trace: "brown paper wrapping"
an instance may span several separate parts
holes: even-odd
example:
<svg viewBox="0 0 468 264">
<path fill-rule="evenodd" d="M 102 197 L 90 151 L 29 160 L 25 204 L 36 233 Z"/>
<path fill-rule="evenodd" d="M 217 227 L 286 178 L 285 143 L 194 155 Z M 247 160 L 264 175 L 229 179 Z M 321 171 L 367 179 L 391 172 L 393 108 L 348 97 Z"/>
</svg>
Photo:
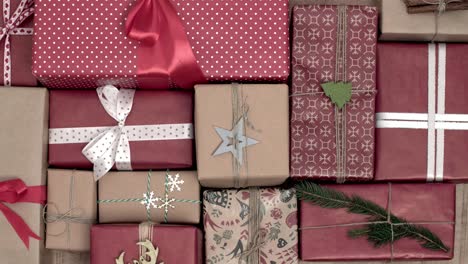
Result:
<svg viewBox="0 0 468 264">
<path fill-rule="evenodd" d="M 118 223 L 151 221 L 156 223 L 187 224 L 198 224 L 200 221 L 200 188 L 196 171 L 154 171 L 150 172 L 144 171 L 124 172 L 110 172 L 98 182 L 98 191 L 99 223 Z M 171 193 L 168 185 L 168 199 L 186 199 L 191 201 L 184 202 L 180 201 L 175 201 L 171 203 L 175 208 L 168 207 L 167 220 L 164 217 L 164 207 L 160 208 L 155 208 L 151 207 L 149 219 L 146 207 L 142 204 L 140 200 L 134 201 L 124 201 L 127 199 L 142 199 L 144 193 L 148 192 L 147 184 L 149 172 L 151 174 L 150 181 L 150 192 L 154 192 L 154 197 L 165 198 L 165 179 L 167 173 L 175 178 L 178 173 L 179 180 L 183 180 L 184 184 L 179 184 L 180 191 L 175 187 Z M 163 201 L 155 201 L 155 205 L 162 205 Z M 105 200 L 120 200 L 122 201 L 105 202 Z"/>
<path fill-rule="evenodd" d="M 381 35 L 380 40 L 391 41 L 430 41 L 434 38 L 434 40 L 440 42 L 468 42 L 468 10 L 447 11 L 438 17 L 438 35 L 434 37 L 436 29 L 436 13 L 407 14 L 405 2 L 398 0 L 382 0 L 381 17 Z"/>
<path fill-rule="evenodd" d="M 17 178 L 21 179 L 29 186 L 45 185 L 46 181 L 47 134 L 48 112 L 48 94 L 46 88 L 30 88 L 9 87 L 0 89 L 0 123 L 2 127 L 0 131 L 0 181 Z M 19 263 L 40 264 L 44 245 L 43 240 L 30 239 L 30 246 L 28 250 L 4 216 L 0 212 L 0 263 L 5 264 Z M 26 203 L 6 204 L 25 221 L 32 231 L 42 237 L 44 231 L 42 217 L 42 206 L 38 204 Z"/>
<path fill-rule="evenodd" d="M 234 120 L 232 85 L 196 85 L 195 90 L 195 123 L 197 160 L 199 179 L 202 186 L 224 188 L 254 186 L 272 186 L 281 184 L 287 179 L 289 172 L 289 109 L 288 87 L 284 85 L 276 85 L 258 84 L 242 85 L 238 84 L 238 94 L 241 102 L 243 101 L 248 112 L 248 121 L 245 121 L 245 135 L 259 142 L 244 148 L 244 159 L 237 176 L 234 168 L 236 160 L 230 152 L 215 156 L 211 156 L 223 141 L 216 131 L 215 127 L 231 130 L 238 120 Z M 236 176 L 239 180 L 236 187 Z"/>
<path fill-rule="evenodd" d="M 47 250 L 45 255 L 44 258 L 44 264 L 89 264 L 90 262 L 90 256 L 89 252 L 72 252 L 60 250 Z"/>
<path fill-rule="evenodd" d="M 46 248 L 51 249 L 77 251 L 89 251 L 90 245 L 90 231 L 91 225 L 97 220 L 97 186 L 91 171 L 64 170 L 58 169 L 48 169 L 48 198 L 47 215 L 49 219 L 52 216 L 60 216 L 69 212 L 72 217 L 79 217 L 79 220 L 61 220 L 48 222 L 46 231 Z"/>
</svg>

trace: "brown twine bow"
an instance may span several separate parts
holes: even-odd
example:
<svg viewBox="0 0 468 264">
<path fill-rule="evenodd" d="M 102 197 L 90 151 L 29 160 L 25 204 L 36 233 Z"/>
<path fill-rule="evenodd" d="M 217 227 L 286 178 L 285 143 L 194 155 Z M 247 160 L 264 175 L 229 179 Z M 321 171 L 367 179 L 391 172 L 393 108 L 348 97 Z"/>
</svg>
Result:
<svg viewBox="0 0 468 264">
<path fill-rule="evenodd" d="M 73 171 L 72 174 L 69 189 L 69 209 L 64 213 L 60 213 L 58 207 L 53 203 L 49 203 L 44 206 L 42 215 L 44 222 L 48 224 L 53 223 L 60 222 L 64 222 L 65 224 L 64 230 L 56 234 L 52 234 L 48 231 L 46 231 L 47 235 L 54 236 L 60 236 L 67 232 L 67 244 L 69 245 L 71 240 L 70 229 L 70 223 L 87 224 L 91 225 L 96 222 L 95 219 L 86 218 L 81 216 L 86 212 L 81 208 L 77 208 L 73 206 L 74 202 L 74 185 L 75 171 Z M 53 207 L 55 210 L 48 210 L 49 207 Z M 52 211 L 56 212 L 58 213 L 52 213 Z"/>
<path fill-rule="evenodd" d="M 259 251 L 262 247 L 266 245 L 267 241 L 262 233 L 263 232 L 258 231 L 253 237 L 253 241 L 249 244 L 247 249 L 237 256 L 239 257 L 238 263 L 240 264 L 244 263 L 244 261 L 247 263 L 249 257 L 251 257 L 254 253 Z"/>
<path fill-rule="evenodd" d="M 390 243 L 390 261 L 394 261 L 394 237 L 395 239 L 394 228 L 395 226 L 416 225 L 427 225 L 450 224 L 456 224 L 452 221 L 445 221 L 423 222 L 417 222 L 397 223 L 393 223 L 391 219 L 392 195 L 392 184 L 388 182 L 388 188 L 387 215 L 387 219 L 384 221 L 377 221 L 361 222 L 344 224 L 330 225 L 325 225 L 299 228 L 299 230 L 308 230 L 328 228 L 358 226 L 376 224 L 389 224 L 391 229 L 391 237 L 392 239 Z"/>
</svg>

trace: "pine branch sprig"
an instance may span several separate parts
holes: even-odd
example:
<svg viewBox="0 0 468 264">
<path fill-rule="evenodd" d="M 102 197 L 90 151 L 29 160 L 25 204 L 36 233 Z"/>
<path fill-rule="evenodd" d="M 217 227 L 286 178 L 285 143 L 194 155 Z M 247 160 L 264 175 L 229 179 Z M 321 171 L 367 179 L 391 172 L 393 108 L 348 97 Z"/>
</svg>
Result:
<svg viewBox="0 0 468 264">
<path fill-rule="evenodd" d="M 348 231 L 348 235 L 352 238 L 367 237 L 367 240 L 376 247 L 380 247 L 384 245 L 390 244 L 402 238 L 410 238 L 419 242 L 422 247 L 432 250 L 448 252 L 451 249 L 445 245 L 438 236 L 425 227 L 409 223 L 404 219 L 396 216 L 390 213 L 384 208 L 373 202 L 356 195 L 349 196 L 342 192 L 310 182 L 302 182 L 296 185 L 296 192 L 298 199 L 308 201 L 323 208 L 335 209 L 344 208 L 350 213 L 366 215 L 369 222 L 364 228 L 352 229 Z"/>
</svg>

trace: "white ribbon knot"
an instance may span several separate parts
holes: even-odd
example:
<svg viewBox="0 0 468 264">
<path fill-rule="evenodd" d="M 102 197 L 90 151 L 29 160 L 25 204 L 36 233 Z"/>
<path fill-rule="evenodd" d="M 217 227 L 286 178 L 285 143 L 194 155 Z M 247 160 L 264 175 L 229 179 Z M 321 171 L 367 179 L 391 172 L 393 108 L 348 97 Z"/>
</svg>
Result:
<svg viewBox="0 0 468 264">
<path fill-rule="evenodd" d="M 131 89 L 118 89 L 110 84 L 97 89 L 97 93 L 103 107 L 110 116 L 117 121 L 117 125 L 106 129 L 100 133 L 91 141 L 90 141 L 82 151 L 83 155 L 94 164 L 94 176 L 97 181 L 108 172 L 115 164 L 118 170 L 132 170 L 129 140 L 127 136 L 125 124 L 126 119 L 132 108 L 135 90 Z"/>
</svg>

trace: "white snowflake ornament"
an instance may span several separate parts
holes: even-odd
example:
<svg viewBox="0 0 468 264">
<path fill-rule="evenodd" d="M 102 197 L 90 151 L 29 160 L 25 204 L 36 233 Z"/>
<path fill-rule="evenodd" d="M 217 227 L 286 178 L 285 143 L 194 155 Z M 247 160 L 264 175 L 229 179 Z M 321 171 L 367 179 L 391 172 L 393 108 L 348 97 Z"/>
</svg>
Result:
<svg viewBox="0 0 468 264">
<path fill-rule="evenodd" d="M 178 173 L 174 176 L 167 174 L 167 181 L 166 186 L 168 186 L 170 192 L 174 192 L 174 190 L 181 191 L 181 185 L 185 184 L 184 183 L 184 180 L 180 179 L 179 180 L 180 176 Z"/>
<path fill-rule="evenodd" d="M 146 206 L 146 209 L 148 210 L 152 209 L 150 208 L 152 207 L 156 209 L 157 207 L 156 202 L 157 202 L 161 199 L 158 197 L 154 197 L 154 193 L 152 190 L 149 194 L 147 193 L 143 193 L 144 200 L 141 201 L 141 204 Z"/>
</svg>

